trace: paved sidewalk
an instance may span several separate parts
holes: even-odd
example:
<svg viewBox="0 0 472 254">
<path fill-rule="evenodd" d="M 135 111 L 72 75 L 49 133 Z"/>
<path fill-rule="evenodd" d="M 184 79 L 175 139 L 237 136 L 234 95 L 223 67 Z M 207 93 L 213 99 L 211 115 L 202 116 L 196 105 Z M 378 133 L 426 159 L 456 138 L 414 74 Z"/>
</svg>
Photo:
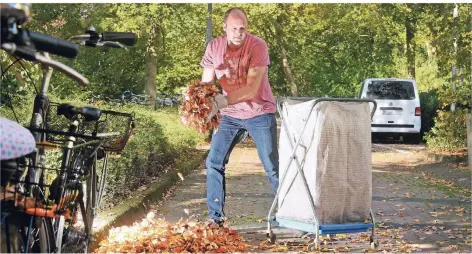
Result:
<svg viewBox="0 0 472 254">
<path fill-rule="evenodd" d="M 376 234 L 381 243 L 378 251 L 396 252 L 468 252 L 471 248 L 471 195 L 470 188 L 464 188 L 446 180 L 433 178 L 429 173 L 432 167 L 438 167 L 434 170 L 455 170 L 446 165 L 433 163 L 425 159 L 424 148 L 416 146 L 406 146 L 399 151 L 373 145 L 373 200 L 372 207 L 377 223 Z M 275 245 L 267 245 L 265 235 L 267 214 L 274 197 L 271 193 L 268 180 L 257 155 L 256 149 L 247 145 L 237 145 L 227 166 L 227 197 L 225 211 L 229 221 L 228 226 L 239 230 L 251 245 L 262 247 L 254 251 L 304 251 L 310 239 L 301 239 L 295 229 L 274 228 L 279 243 Z M 171 198 L 160 207 L 156 212 L 172 223 L 181 218 L 195 220 L 205 220 L 207 213 L 205 197 L 205 171 L 203 167 L 179 183 Z M 328 240 L 321 245 L 323 251 L 342 251 L 361 252 L 369 250 L 368 234 L 336 235 L 332 240 Z M 470 172 L 458 172 L 463 174 L 470 183 Z"/>
</svg>

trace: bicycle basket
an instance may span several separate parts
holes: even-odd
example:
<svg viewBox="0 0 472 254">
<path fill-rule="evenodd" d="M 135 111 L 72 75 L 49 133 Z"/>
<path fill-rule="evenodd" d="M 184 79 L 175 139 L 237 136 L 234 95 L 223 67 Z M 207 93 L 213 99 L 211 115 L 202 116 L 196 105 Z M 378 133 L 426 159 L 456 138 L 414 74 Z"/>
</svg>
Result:
<svg viewBox="0 0 472 254">
<path fill-rule="evenodd" d="M 77 219 L 78 198 L 80 198 L 83 186 L 82 181 L 89 173 L 85 163 L 95 158 L 91 156 L 95 150 L 94 148 L 100 144 L 100 140 L 82 137 L 76 142 L 77 146 L 72 147 L 69 158 L 69 166 L 61 171 L 61 163 L 64 156 L 64 144 L 66 133 L 54 132 L 50 130 L 35 130 L 39 135 L 48 134 L 56 143 L 49 143 L 46 147 L 44 143 L 36 144 L 38 148 L 43 148 L 44 156 L 41 156 L 42 165 L 36 165 L 33 159 L 36 155 L 35 153 L 16 159 L 1 162 L 2 180 L 2 184 L 0 194 L 0 198 L 2 210 L 9 211 L 19 211 L 31 215 L 42 217 L 56 217 L 60 215 L 64 215 L 66 219 L 71 220 Z M 62 189 L 59 179 L 63 179 Z M 32 177 L 34 174 L 38 178 Z"/>
<path fill-rule="evenodd" d="M 82 117 L 78 129 L 79 134 L 92 137 L 97 137 L 103 140 L 102 148 L 106 151 L 111 152 L 119 152 L 123 150 L 132 133 L 134 122 L 134 115 L 132 114 L 106 110 L 101 110 L 100 118 L 97 120 L 88 121 Z M 64 132 L 67 132 L 72 121 L 61 115 L 57 115 L 57 108 L 60 104 L 51 102 L 46 115 L 46 128 Z"/>
</svg>

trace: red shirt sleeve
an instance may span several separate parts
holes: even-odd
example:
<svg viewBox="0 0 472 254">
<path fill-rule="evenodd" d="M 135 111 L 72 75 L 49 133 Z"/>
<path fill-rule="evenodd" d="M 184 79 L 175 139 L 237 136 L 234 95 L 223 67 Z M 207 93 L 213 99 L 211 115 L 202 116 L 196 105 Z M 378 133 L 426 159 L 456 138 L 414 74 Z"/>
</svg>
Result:
<svg viewBox="0 0 472 254">
<path fill-rule="evenodd" d="M 267 45 L 265 41 L 260 41 L 251 47 L 251 56 L 249 60 L 249 68 L 254 67 L 267 66 L 271 63 L 270 62 Z"/>
<path fill-rule="evenodd" d="M 214 69 L 214 40 L 213 40 L 207 45 L 205 53 L 200 63 L 200 65 L 204 68 L 210 68 Z"/>
</svg>

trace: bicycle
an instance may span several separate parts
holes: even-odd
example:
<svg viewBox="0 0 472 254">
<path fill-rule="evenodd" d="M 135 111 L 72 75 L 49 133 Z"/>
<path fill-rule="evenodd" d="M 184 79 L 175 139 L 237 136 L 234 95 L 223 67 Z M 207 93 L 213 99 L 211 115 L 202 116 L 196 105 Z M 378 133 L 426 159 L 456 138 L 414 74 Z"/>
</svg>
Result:
<svg viewBox="0 0 472 254">
<path fill-rule="evenodd" d="M 121 97 L 122 97 L 122 101 L 128 103 L 132 103 L 140 105 L 148 105 L 149 103 L 149 97 L 146 95 L 141 95 L 135 94 L 129 90 L 125 90 L 127 91 L 124 91 Z"/>
<path fill-rule="evenodd" d="M 159 90 L 158 91 L 158 95 L 156 99 L 156 100 L 155 108 L 171 107 L 178 106 L 180 103 L 181 99 L 181 95 L 177 94 L 174 94 L 172 95 Z"/>
<path fill-rule="evenodd" d="M 105 187 L 108 153 L 121 151 L 127 143 L 134 127 L 134 115 L 111 111 L 104 111 L 89 107 L 78 107 L 67 104 L 59 104 L 48 101 L 47 93 L 53 69 L 59 70 L 82 84 L 88 84 L 88 80 L 73 69 L 49 58 L 47 53 L 37 54 L 37 50 L 72 58 L 77 54 L 78 44 L 18 28 L 27 18 L 25 11 L 2 4 L 1 15 L 2 21 L 1 48 L 10 54 L 27 60 L 37 62 L 47 67 L 44 73 L 40 92 L 35 96 L 33 113 L 29 128 L 37 147 L 35 151 L 18 158 L 2 161 L 2 183 L 1 200 L 2 252 L 58 252 L 67 251 L 76 252 L 82 250 L 87 252 L 88 245 L 92 238 L 92 224 Z M 90 30 L 77 38 L 84 40 L 84 46 L 107 46 L 112 45 L 122 47 L 121 43 L 131 45 L 136 42 L 136 35 L 129 33 L 106 33 L 98 34 Z M 76 231 L 73 224 L 77 221 L 79 209 L 84 223 L 84 232 Z M 97 170 L 98 160 L 103 160 L 101 171 Z M 60 166 L 53 162 L 55 158 L 61 161 Z M 56 154 L 58 149 L 62 149 L 60 155 Z M 55 157 L 49 152 L 56 151 Z M 82 188 L 85 181 L 86 191 Z"/>
</svg>

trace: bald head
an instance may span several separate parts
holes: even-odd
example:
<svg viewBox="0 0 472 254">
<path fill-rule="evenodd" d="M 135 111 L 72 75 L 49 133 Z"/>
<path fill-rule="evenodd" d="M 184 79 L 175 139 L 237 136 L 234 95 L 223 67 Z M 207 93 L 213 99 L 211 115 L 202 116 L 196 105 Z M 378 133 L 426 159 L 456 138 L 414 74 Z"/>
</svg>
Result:
<svg viewBox="0 0 472 254">
<path fill-rule="evenodd" d="M 223 25 L 223 30 L 225 31 L 229 45 L 241 45 L 246 37 L 248 22 L 246 13 L 240 8 L 236 7 L 230 9 L 225 13 Z"/>
<path fill-rule="evenodd" d="M 247 16 L 245 12 L 242 8 L 237 7 L 233 7 L 226 11 L 225 13 L 223 22 L 226 23 L 229 18 L 231 17 L 232 19 L 237 18 L 244 19 L 247 25 L 248 19 L 247 21 Z"/>
</svg>

